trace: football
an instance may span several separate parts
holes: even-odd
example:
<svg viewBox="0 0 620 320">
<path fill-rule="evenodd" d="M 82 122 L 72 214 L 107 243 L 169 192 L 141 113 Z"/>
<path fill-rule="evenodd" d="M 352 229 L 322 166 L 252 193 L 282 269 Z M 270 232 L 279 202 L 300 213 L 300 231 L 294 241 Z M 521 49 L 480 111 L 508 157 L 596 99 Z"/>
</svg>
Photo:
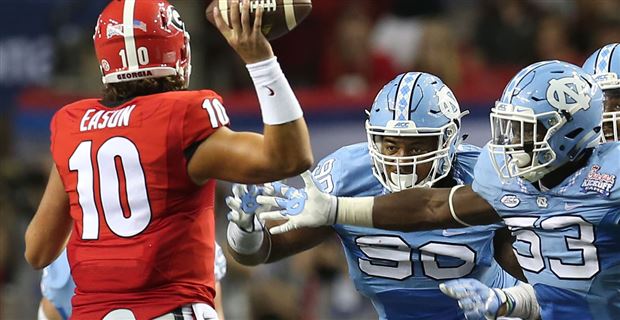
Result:
<svg viewBox="0 0 620 320">
<path fill-rule="evenodd" d="M 291 31 L 308 16 L 312 8 L 311 0 L 250 0 L 250 21 L 253 23 L 256 10 L 260 5 L 264 8 L 262 28 L 262 32 L 268 40 L 273 40 Z M 215 25 L 215 21 L 213 15 L 213 10 L 216 5 L 219 9 L 225 22 L 229 25 L 232 0 L 213 0 L 207 8 L 206 15 L 208 20 Z"/>
</svg>

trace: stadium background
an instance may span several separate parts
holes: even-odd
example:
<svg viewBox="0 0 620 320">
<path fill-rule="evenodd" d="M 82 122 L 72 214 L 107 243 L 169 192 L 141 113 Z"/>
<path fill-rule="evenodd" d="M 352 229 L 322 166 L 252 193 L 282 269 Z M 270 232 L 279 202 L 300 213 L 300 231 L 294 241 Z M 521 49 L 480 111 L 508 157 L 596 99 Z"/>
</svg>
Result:
<svg viewBox="0 0 620 320">
<path fill-rule="evenodd" d="M 580 65 L 590 53 L 603 44 L 620 41 L 620 0 L 446 0 L 426 1 L 404 0 L 314 0 L 312 14 L 293 33 L 272 42 L 277 56 L 304 109 L 310 129 L 316 161 L 344 144 L 365 141 L 364 112 L 382 85 L 400 72 L 412 70 L 429 72 L 440 76 L 454 91 L 463 108 L 472 113 L 464 119 L 464 133 L 469 134 L 466 142 L 481 145 L 489 138 L 488 111 L 508 80 L 523 66 L 538 60 L 559 59 Z M 32 270 L 23 259 L 23 234 L 44 189 L 50 164 L 48 123 L 52 114 L 64 104 L 83 97 L 97 96 L 102 88 L 91 37 L 98 13 L 108 0 L 0 0 L 0 189 L 0 319 L 34 319 L 39 298 L 39 272 Z M 229 257 L 228 274 L 223 283 L 226 319 L 376 319 L 369 302 L 357 294 L 349 279 L 338 239 L 329 239 L 318 248 L 279 263 L 255 268 L 241 267 Z M 207 88 L 215 90 L 222 95 L 234 129 L 261 131 L 260 113 L 251 83 L 243 64 L 214 28 L 203 17 L 206 0 L 170 0 L 179 10 L 191 34 L 193 57 L 192 89 Z M 226 208 L 222 201 L 230 186 L 222 182 L 218 189 L 218 241 L 225 243 Z"/>
</svg>

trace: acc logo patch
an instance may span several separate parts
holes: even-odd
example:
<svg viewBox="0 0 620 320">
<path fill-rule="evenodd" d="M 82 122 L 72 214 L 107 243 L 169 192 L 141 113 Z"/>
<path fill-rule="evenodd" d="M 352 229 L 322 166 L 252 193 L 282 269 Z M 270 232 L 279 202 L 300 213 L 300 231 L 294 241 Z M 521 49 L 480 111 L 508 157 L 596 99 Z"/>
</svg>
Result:
<svg viewBox="0 0 620 320">
<path fill-rule="evenodd" d="M 393 126 L 393 128 L 409 128 L 411 123 L 412 122 L 406 121 L 402 121 L 400 122 L 396 122 Z"/>
<path fill-rule="evenodd" d="M 600 169 L 600 165 L 593 165 L 588 174 L 584 180 L 581 185 L 581 192 L 584 193 L 591 192 L 595 192 L 607 197 L 609 197 L 611 190 L 615 184 L 616 180 L 616 176 L 614 175 L 603 173 L 599 173 Z"/>
<path fill-rule="evenodd" d="M 510 194 L 506 194 L 501 198 L 500 202 L 509 208 L 513 208 L 519 205 L 520 203 L 520 201 L 516 195 Z"/>
</svg>

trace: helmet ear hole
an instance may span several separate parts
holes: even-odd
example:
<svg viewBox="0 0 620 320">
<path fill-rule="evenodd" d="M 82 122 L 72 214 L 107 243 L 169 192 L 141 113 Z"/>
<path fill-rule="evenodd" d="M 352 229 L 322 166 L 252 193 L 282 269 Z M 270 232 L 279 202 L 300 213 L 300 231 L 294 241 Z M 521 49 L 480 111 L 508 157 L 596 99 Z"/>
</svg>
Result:
<svg viewBox="0 0 620 320">
<path fill-rule="evenodd" d="M 571 140 L 576 138 L 583 130 L 583 128 L 578 128 L 574 130 L 565 135 L 567 138 L 571 139 Z M 562 148 L 561 150 L 563 150 Z"/>
</svg>

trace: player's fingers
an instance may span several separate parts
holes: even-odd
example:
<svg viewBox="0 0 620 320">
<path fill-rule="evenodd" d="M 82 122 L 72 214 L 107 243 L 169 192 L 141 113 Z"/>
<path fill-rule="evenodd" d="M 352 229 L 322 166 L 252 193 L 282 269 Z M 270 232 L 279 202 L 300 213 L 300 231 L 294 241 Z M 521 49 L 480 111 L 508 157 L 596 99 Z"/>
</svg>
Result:
<svg viewBox="0 0 620 320">
<path fill-rule="evenodd" d="M 262 32 L 262 21 L 264 10 L 263 6 L 259 5 L 256 10 L 255 12 L 255 16 L 253 26 L 253 32 L 254 34 L 258 34 Z"/>
<path fill-rule="evenodd" d="M 447 283 L 442 283 L 439 287 L 442 292 L 447 295 L 453 298 L 458 299 L 465 297 L 469 295 L 469 291 L 464 287 L 457 284 L 459 283 L 451 282 L 445 282 Z"/>
<path fill-rule="evenodd" d="M 241 201 L 240 199 L 236 197 L 231 197 L 229 196 L 225 198 L 225 201 L 228 207 L 233 210 L 240 211 L 241 211 Z"/>
<path fill-rule="evenodd" d="M 467 310 L 462 310 L 464 311 L 464 315 L 466 320 L 484 320 L 486 319 L 480 310 L 476 308 L 477 309 Z"/>
<path fill-rule="evenodd" d="M 266 220 L 277 220 L 275 221 L 282 220 L 287 220 L 290 218 L 284 214 L 286 213 L 282 211 L 284 210 L 278 210 L 274 211 L 269 211 L 256 214 L 260 222 L 264 224 Z"/>
<path fill-rule="evenodd" d="M 227 220 L 230 221 L 236 221 L 236 218 L 235 211 L 229 211 L 227 214 Z"/>
<path fill-rule="evenodd" d="M 233 184 L 232 188 L 232 192 L 235 198 L 241 198 L 242 195 L 247 192 L 246 185 L 242 184 Z"/>
<path fill-rule="evenodd" d="M 242 190 L 242 194 L 240 195 L 244 195 L 249 193 L 248 189 L 248 185 L 245 185 L 244 183 Z"/>
<path fill-rule="evenodd" d="M 275 235 L 287 232 L 293 229 L 293 225 L 290 221 L 283 224 L 270 228 L 269 231 L 271 234 Z"/>
<path fill-rule="evenodd" d="M 254 185 L 249 185 L 247 189 L 247 193 L 251 196 L 254 197 L 259 194 L 261 190 L 260 189 L 258 186 Z"/>
<path fill-rule="evenodd" d="M 242 30 L 241 26 L 240 17 L 240 4 L 239 0 L 233 0 L 231 3 L 231 7 L 229 8 L 230 12 L 230 23 L 233 30 L 236 34 L 240 34 Z"/>
<path fill-rule="evenodd" d="M 238 224 L 243 218 L 244 213 L 241 212 L 236 210 L 231 210 L 227 215 L 227 219 L 231 222 Z"/>
<path fill-rule="evenodd" d="M 263 186 L 261 194 L 264 195 L 268 196 L 272 196 L 275 195 L 275 190 L 272 184 L 273 183 L 265 183 Z"/>
<path fill-rule="evenodd" d="M 287 197 L 288 193 L 291 189 L 296 189 L 292 187 L 281 182 L 276 182 L 275 185 L 277 186 L 276 189 L 276 193 L 284 197 Z"/>
<path fill-rule="evenodd" d="M 220 11 L 217 5 L 216 5 L 213 10 L 213 16 L 215 24 L 218 30 L 227 38 L 231 31 L 230 27 L 229 26 L 224 20 Z"/>
<path fill-rule="evenodd" d="M 300 175 L 304 182 L 306 189 L 308 190 L 313 187 L 316 188 L 312 177 L 312 173 L 309 171 L 307 170 Z"/>
<path fill-rule="evenodd" d="M 471 310 L 476 308 L 477 302 L 473 299 L 469 297 L 465 298 L 463 298 L 458 300 L 458 303 L 459 307 L 465 311 L 466 310 Z"/>
<path fill-rule="evenodd" d="M 243 0 L 242 2 L 241 15 L 241 24 L 242 32 L 247 35 L 251 34 L 250 17 L 250 5 L 249 0 Z"/>
<path fill-rule="evenodd" d="M 450 297 L 454 298 L 453 293 L 451 287 L 449 287 L 445 284 L 447 283 L 441 283 L 439 286 L 440 291 L 446 295 L 450 296 Z"/>
<path fill-rule="evenodd" d="M 276 207 L 280 207 L 281 206 L 279 205 L 284 203 L 282 202 L 287 200 L 278 197 L 270 196 L 257 196 L 256 200 L 258 204 L 264 205 L 268 205 Z"/>
<path fill-rule="evenodd" d="M 276 194 L 281 195 L 283 196 L 288 188 L 288 186 L 279 181 L 277 181 L 270 184 L 273 189 L 273 193 Z"/>
</svg>

